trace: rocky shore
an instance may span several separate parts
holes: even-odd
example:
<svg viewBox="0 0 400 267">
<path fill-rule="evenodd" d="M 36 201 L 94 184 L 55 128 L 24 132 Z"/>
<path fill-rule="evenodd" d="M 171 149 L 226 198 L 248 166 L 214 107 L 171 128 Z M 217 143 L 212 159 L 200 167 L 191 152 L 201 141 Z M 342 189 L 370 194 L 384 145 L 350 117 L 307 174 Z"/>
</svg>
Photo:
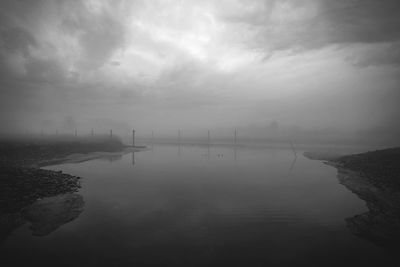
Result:
<svg viewBox="0 0 400 267">
<path fill-rule="evenodd" d="M 63 194 L 70 194 L 78 191 L 80 187 L 80 178 L 59 171 L 55 171 L 40 169 L 40 167 L 52 164 L 55 162 L 61 162 L 72 154 L 84 154 L 92 152 L 112 152 L 121 151 L 124 147 L 122 143 L 119 139 L 115 138 L 77 139 L 71 140 L 38 140 L 32 141 L 8 140 L 0 142 L 0 242 L 14 229 L 26 221 L 24 216 L 26 209 L 38 200 Z"/>
</svg>

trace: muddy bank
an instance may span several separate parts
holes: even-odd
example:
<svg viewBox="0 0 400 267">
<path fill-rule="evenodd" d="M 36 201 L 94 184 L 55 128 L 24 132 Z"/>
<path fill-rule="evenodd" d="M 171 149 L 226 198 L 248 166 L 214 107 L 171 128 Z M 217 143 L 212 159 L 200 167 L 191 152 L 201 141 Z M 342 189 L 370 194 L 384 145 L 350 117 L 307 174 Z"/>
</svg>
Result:
<svg viewBox="0 0 400 267">
<path fill-rule="evenodd" d="M 361 199 L 365 201 L 368 211 L 364 213 L 346 219 L 346 225 L 355 235 L 381 246 L 388 248 L 394 248 L 398 249 L 400 246 L 400 191 L 392 188 L 378 186 L 361 176 L 356 172 L 351 171 L 338 167 L 338 172 L 337 176 L 339 181 L 348 189 L 355 194 Z"/>
<path fill-rule="evenodd" d="M 24 209 L 22 213 L 22 218 L 31 223 L 32 234 L 36 236 L 44 236 L 54 231 L 62 225 L 71 221 L 77 218 L 83 210 L 84 204 L 83 196 L 74 193 L 72 194 L 65 194 L 41 199 Z"/>
<path fill-rule="evenodd" d="M 109 139 L 111 138 L 99 139 L 101 138 L 91 139 L 84 138 L 80 139 L 78 138 L 75 140 L 57 140 L 45 141 L 47 140 L 30 142 L 14 141 L 0 142 L 0 164 L 10 166 L 16 165 L 21 166 L 46 166 L 48 161 L 52 161 L 58 159 L 62 159 L 72 154 L 86 154 L 92 152 L 115 152 L 123 150 L 125 147 L 119 139 L 115 138 Z"/>
<path fill-rule="evenodd" d="M 80 187 L 80 177 L 73 176 L 59 171 L 54 171 L 41 169 L 38 167 L 79 159 L 91 159 L 100 155 L 99 154 L 91 155 L 86 153 L 102 151 L 112 154 L 118 151 L 122 151 L 124 146 L 117 138 L 100 140 L 100 139 L 87 141 L 78 139 L 65 141 L 21 142 L 0 142 L 0 242 L 13 230 L 27 221 L 24 211 L 38 200 L 45 199 L 61 195 L 68 195 L 77 192 Z"/>
<path fill-rule="evenodd" d="M 388 149 L 372 151 L 364 153 L 348 155 L 342 155 L 329 152 L 304 152 L 304 156 L 310 159 L 327 161 L 331 165 L 342 168 L 344 170 L 349 170 L 354 172 L 368 181 L 378 187 L 389 187 L 393 189 L 400 190 L 400 148 L 391 148 Z"/>
<path fill-rule="evenodd" d="M 315 159 L 324 160 L 326 164 L 333 166 L 338 170 L 337 177 L 339 182 L 365 202 L 368 209 L 367 212 L 346 219 L 346 225 L 354 234 L 377 245 L 392 249 L 398 249 L 400 245 L 400 148 L 392 148 L 364 153 L 344 156 L 333 155 L 333 154 L 304 153 L 305 156 L 311 159 Z"/>
<path fill-rule="evenodd" d="M 373 151 L 365 153 L 343 156 L 333 160 L 334 163 L 338 164 L 341 168 L 351 170 L 358 173 L 370 182 L 379 187 L 389 187 L 393 189 L 400 190 L 400 148 L 393 148 L 389 149 Z"/>
</svg>

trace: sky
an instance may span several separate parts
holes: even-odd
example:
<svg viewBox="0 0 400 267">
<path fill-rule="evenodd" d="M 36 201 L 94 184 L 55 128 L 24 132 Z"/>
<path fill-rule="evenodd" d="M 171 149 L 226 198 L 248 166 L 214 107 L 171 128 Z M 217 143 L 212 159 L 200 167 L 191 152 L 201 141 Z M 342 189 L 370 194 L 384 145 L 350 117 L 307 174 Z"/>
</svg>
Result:
<svg viewBox="0 0 400 267">
<path fill-rule="evenodd" d="M 160 133 L 172 132 L 179 128 L 194 131 L 205 129 L 245 127 L 266 127 L 276 120 L 281 125 L 294 126 L 306 129 L 339 129 L 345 132 L 370 131 L 400 133 L 400 15 L 400 3 L 396 0 L 197 0 L 112 0 L 106 1 L 84 0 L 37 0 L 33 1 L 2 0 L 0 11 L 0 125 L 2 131 L 62 131 L 66 132 L 114 129 L 121 132 L 134 128 L 144 133 L 153 130 Z"/>
</svg>

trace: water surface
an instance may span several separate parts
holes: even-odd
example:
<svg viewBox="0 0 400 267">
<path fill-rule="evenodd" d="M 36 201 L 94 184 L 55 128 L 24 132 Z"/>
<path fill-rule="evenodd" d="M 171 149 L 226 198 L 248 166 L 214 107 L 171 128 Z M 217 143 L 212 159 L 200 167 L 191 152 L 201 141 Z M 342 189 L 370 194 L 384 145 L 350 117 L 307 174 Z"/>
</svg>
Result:
<svg viewBox="0 0 400 267">
<path fill-rule="evenodd" d="M 2 260 L 10 266 L 36 265 L 41 266 L 258 266 L 337 266 L 345 264 L 372 266 L 387 264 L 392 260 L 390 252 L 354 235 L 346 226 L 345 219 L 367 211 L 365 203 L 338 182 L 336 169 L 316 161 L 309 160 L 297 153 L 297 158 L 289 148 L 270 148 L 185 146 L 159 145 L 151 150 L 77 163 L 47 167 L 82 177 L 82 188 L 77 194 L 84 198 L 78 212 L 69 206 L 68 198 L 62 198 L 62 208 L 53 216 L 51 209 L 44 208 L 47 217 L 43 221 L 46 235 L 33 235 L 28 223 L 13 232 L 1 245 Z M 43 228 L 39 217 L 36 227 Z M 55 219 L 57 226 L 47 226 Z"/>
</svg>

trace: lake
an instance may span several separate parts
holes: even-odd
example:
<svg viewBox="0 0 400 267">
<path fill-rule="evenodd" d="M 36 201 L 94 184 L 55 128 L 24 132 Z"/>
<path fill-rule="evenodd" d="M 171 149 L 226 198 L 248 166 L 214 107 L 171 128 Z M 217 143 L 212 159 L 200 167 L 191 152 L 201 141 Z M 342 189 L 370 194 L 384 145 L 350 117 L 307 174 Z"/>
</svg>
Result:
<svg viewBox="0 0 400 267">
<path fill-rule="evenodd" d="M 15 230 L 1 245 L 3 266 L 266 266 L 337 266 L 341 265 L 366 266 L 390 266 L 389 261 L 393 260 L 391 252 L 353 234 L 348 228 L 345 220 L 368 210 L 366 204 L 338 181 L 336 169 L 321 162 L 307 159 L 298 152 L 296 157 L 290 148 L 262 148 L 252 147 L 155 145 L 152 149 L 120 156 L 111 156 L 79 163 L 55 165 L 46 168 L 82 177 L 82 187 L 80 191 L 68 196 L 48 199 L 46 203 L 56 202 L 56 210 L 41 208 L 33 216 L 36 221 L 35 231 L 31 230 L 28 223 Z"/>
</svg>

